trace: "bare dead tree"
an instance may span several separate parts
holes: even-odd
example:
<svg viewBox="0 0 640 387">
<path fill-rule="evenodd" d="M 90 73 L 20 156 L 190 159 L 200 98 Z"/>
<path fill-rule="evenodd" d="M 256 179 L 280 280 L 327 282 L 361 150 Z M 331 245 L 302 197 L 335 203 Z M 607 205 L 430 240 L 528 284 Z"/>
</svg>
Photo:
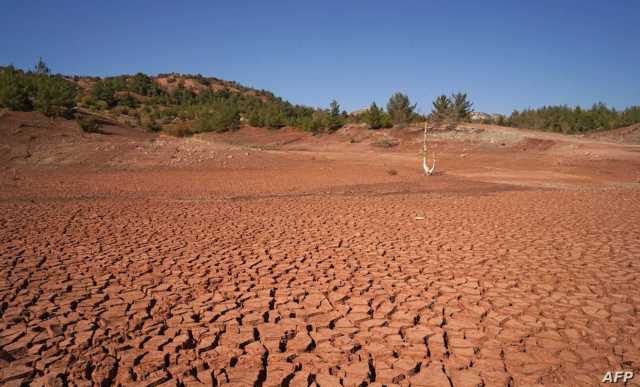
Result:
<svg viewBox="0 0 640 387">
<path fill-rule="evenodd" d="M 429 120 L 425 120 L 423 135 L 423 167 L 425 174 L 429 176 L 434 173 L 435 169 L 436 160 L 435 151 L 433 153 L 433 160 L 431 168 L 428 165 L 428 157 L 427 138 L 427 134 L 429 127 Z"/>
</svg>

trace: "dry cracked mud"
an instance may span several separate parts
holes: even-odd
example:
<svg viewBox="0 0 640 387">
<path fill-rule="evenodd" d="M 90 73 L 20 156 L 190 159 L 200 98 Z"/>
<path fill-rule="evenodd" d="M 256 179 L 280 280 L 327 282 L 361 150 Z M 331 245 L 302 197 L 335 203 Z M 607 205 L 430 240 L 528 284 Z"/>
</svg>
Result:
<svg viewBox="0 0 640 387">
<path fill-rule="evenodd" d="M 0 385 L 282 386 L 597 386 L 606 370 L 640 370 L 640 291 L 640 190 L 606 186 L 577 189 L 553 189 L 480 183 L 445 175 L 428 179 L 408 174 L 400 164 L 398 176 L 386 175 L 382 166 L 367 175 L 368 166 L 348 161 L 328 162 L 334 173 L 309 169 L 319 161 L 307 160 L 283 170 L 275 161 L 251 170 L 222 171 L 213 169 L 134 172 L 25 171 L 18 181 L 3 180 L 0 214 Z"/>
</svg>

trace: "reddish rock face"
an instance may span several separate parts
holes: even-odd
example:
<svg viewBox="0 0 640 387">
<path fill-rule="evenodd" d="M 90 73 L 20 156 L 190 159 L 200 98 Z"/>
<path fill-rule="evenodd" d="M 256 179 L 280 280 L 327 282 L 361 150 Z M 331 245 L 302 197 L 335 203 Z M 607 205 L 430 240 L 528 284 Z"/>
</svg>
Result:
<svg viewBox="0 0 640 387">
<path fill-rule="evenodd" d="M 450 160 L 451 173 L 425 179 L 407 154 L 362 156 L 349 153 L 264 153 L 246 158 L 234 150 L 225 168 L 211 166 L 188 169 L 84 169 L 78 166 L 19 170 L 19 178 L 0 181 L 0 384 L 68 385 L 197 385 L 328 386 L 393 385 L 432 386 L 581 385 L 598 383 L 607 370 L 640 368 L 638 331 L 640 232 L 640 191 L 633 186 L 607 185 L 593 175 L 598 184 L 549 187 L 481 182 L 453 174 L 478 164 Z M 393 176 L 384 172 L 391 164 L 399 173 Z M 528 175 L 515 171 L 519 183 Z"/>
</svg>

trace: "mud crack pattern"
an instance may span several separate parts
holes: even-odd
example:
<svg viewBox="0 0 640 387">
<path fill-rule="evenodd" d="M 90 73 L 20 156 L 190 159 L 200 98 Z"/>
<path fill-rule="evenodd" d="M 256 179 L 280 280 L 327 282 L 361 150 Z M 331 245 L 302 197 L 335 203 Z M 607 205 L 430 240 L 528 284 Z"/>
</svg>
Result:
<svg viewBox="0 0 640 387">
<path fill-rule="evenodd" d="M 640 369 L 639 306 L 640 196 L 636 191 L 589 192 L 531 191 L 500 192 L 485 196 L 406 194 L 376 196 L 315 196 L 178 201 L 133 198 L 39 201 L 4 201 L 1 205 L 0 384 L 140 385 L 331 386 L 460 386 L 597 385 L 605 370 Z"/>
</svg>

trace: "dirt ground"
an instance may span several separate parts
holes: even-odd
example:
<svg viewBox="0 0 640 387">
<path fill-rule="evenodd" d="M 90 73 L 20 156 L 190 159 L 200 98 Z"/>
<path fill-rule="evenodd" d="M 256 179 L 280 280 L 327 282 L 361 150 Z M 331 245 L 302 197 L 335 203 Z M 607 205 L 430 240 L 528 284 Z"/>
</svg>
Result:
<svg viewBox="0 0 640 387">
<path fill-rule="evenodd" d="M 331 135 L 314 136 L 287 128 L 277 131 L 247 128 L 228 134 L 209 134 L 183 139 L 147 133 L 139 129 L 105 126 L 105 134 L 83 134 L 73 121 L 51 120 L 35 114 L 4 112 L 0 122 L 0 385 L 280 386 L 597 386 L 606 371 L 640 371 L 640 146 L 484 125 L 471 125 L 431 135 L 438 173 L 426 178 L 420 167 L 421 129 L 370 131 L 354 125 Z M 640 385 L 640 375 L 627 385 Z"/>
</svg>

